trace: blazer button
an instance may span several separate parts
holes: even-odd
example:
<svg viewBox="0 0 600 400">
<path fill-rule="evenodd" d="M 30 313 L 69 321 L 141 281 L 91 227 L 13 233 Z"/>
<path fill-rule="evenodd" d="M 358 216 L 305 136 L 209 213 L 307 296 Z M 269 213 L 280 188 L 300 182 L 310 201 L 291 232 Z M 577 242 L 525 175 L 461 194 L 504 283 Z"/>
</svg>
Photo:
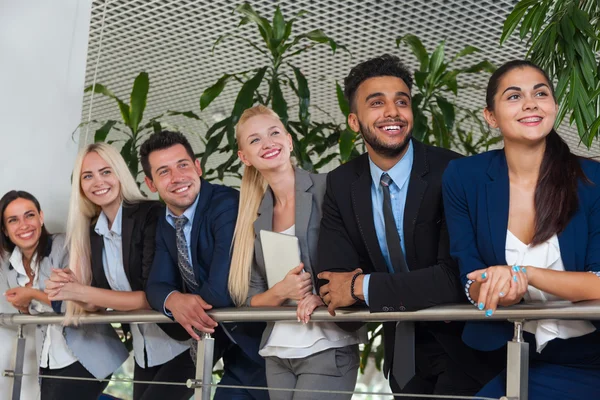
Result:
<svg viewBox="0 0 600 400">
<path fill-rule="evenodd" d="M 406 307 L 404 306 L 400 306 L 399 310 L 402 311 L 406 311 Z"/>
</svg>

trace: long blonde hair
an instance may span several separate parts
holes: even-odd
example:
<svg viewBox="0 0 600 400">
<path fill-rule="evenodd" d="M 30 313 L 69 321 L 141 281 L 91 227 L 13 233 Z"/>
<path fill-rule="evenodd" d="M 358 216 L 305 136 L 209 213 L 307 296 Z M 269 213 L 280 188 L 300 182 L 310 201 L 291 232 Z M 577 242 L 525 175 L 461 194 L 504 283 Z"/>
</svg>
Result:
<svg viewBox="0 0 600 400">
<path fill-rule="evenodd" d="M 253 224 L 257 217 L 257 212 L 267 187 L 267 182 L 259 171 L 252 166 L 245 166 L 240 188 L 240 198 L 238 216 L 234 233 L 232 260 L 228 283 L 229 291 L 232 299 L 237 306 L 244 305 L 248 295 L 252 264 L 254 255 L 254 246 L 255 234 Z M 257 105 L 244 111 L 236 126 L 236 139 L 240 144 L 240 127 L 252 117 L 260 115 L 269 115 L 279 120 L 279 116 L 271 109 L 262 105 Z"/>
<path fill-rule="evenodd" d="M 66 243 L 68 243 L 70 253 L 69 260 L 69 266 L 79 282 L 85 285 L 90 285 L 92 280 L 91 261 L 90 228 L 92 221 L 100 215 L 101 208 L 89 200 L 82 191 L 80 182 L 83 162 L 85 156 L 92 152 L 96 153 L 110 166 L 120 183 L 120 199 L 129 203 L 135 203 L 145 199 L 140 191 L 123 158 L 116 149 L 105 143 L 91 144 L 80 150 L 76 160 L 72 176 L 72 184 L 67 224 Z M 80 315 L 84 314 L 85 310 L 75 302 L 67 301 L 65 324 L 77 324 Z"/>
</svg>

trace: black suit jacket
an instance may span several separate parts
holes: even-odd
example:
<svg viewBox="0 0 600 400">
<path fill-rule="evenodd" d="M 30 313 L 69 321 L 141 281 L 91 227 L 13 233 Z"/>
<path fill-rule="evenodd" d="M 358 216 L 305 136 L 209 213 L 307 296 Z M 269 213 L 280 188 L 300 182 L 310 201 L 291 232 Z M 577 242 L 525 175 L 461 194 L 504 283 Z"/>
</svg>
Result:
<svg viewBox="0 0 600 400">
<path fill-rule="evenodd" d="M 155 235 L 157 223 L 159 216 L 164 214 L 164 208 L 158 201 L 146 201 L 133 204 L 123 203 L 121 232 L 124 270 L 133 291 L 144 291 L 153 262 L 155 249 Z M 93 225 L 90 232 L 91 252 L 92 286 L 110 290 L 111 288 L 106 278 L 102 258 L 102 253 L 104 246 L 103 236 L 96 234 Z"/>
<path fill-rule="evenodd" d="M 464 291 L 460 282 L 457 265 L 450 255 L 448 234 L 444 214 L 441 189 L 442 175 L 449 161 L 461 156 L 451 151 L 426 145 L 413 139 L 414 155 L 404 213 L 405 257 L 411 273 L 389 273 L 378 242 L 373 217 L 371 194 L 371 178 L 368 155 L 363 155 L 337 168 L 328 175 L 319 240 L 317 273 L 323 271 L 347 272 L 359 267 L 367 274 L 371 274 L 369 285 L 369 307 L 371 312 L 414 311 L 445 303 L 457 303 L 465 301 Z M 432 343 L 462 364 L 473 362 L 467 354 L 472 352 L 460 339 L 463 323 L 428 322 L 416 324 L 416 345 L 427 343 L 430 350 Z M 386 376 L 390 369 L 394 351 L 395 323 L 384 323 L 384 343 L 385 347 L 384 370 Z"/>
</svg>

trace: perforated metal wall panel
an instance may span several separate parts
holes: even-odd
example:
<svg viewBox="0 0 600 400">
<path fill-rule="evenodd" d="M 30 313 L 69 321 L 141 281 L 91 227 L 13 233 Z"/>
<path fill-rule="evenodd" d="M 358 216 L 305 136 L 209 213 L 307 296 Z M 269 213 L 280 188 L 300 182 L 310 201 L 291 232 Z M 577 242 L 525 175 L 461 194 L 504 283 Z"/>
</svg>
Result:
<svg viewBox="0 0 600 400">
<path fill-rule="evenodd" d="M 213 43 L 221 34 L 233 31 L 239 22 L 239 15 L 231 13 L 239 3 L 228 1 L 153 0 L 95 0 L 93 4 L 86 77 L 86 86 L 92 83 L 96 73 L 96 81 L 107 86 L 120 97 L 127 98 L 133 79 L 141 70 L 150 74 L 150 91 L 145 118 L 153 117 L 167 110 L 192 111 L 199 113 L 199 95 L 224 73 L 244 71 L 265 64 L 265 57 L 241 40 L 230 39 L 223 42 L 211 53 Z M 525 57 L 526 47 L 513 37 L 500 48 L 499 41 L 503 22 L 517 0 L 452 0 L 373 1 L 303 0 L 274 2 L 266 0 L 255 0 L 250 3 L 262 15 L 270 19 L 279 3 L 286 18 L 303 9 L 310 13 L 299 20 L 294 27 L 294 35 L 319 28 L 339 43 L 348 47 L 353 56 L 339 50 L 334 56 L 327 46 L 320 46 L 292 60 L 307 77 L 310 86 L 312 103 L 341 121 L 343 117 L 338 108 L 335 92 L 335 81 L 342 81 L 352 66 L 361 61 L 385 53 L 397 54 L 413 69 L 417 67 L 416 60 L 406 47 L 396 48 L 396 37 L 411 33 L 419 37 L 430 52 L 442 40 L 446 41 L 447 54 L 453 55 L 467 45 L 476 46 L 482 51 L 460 59 L 456 66 L 471 65 L 486 58 L 497 66 L 508 60 Z M 468 108 L 481 110 L 484 105 L 484 90 L 489 74 L 476 74 L 464 78 L 459 84 L 478 87 L 460 90 L 459 102 Z M 115 103 L 95 94 L 90 114 L 90 93 L 84 96 L 83 121 L 117 119 L 119 115 Z M 229 114 L 240 86 L 232 84 L 200 115 L 209 125 Z M 564 123 L 560 132 L 574 151 L 593 157 L 600 154 L 597 144 L 591 152 L 580 145 L 576 130 Z M 206 125 L 181 118 L 170 118 L 170 126 L 200 136 L 206 131 Z M 253 25 L 247 25 L 236 31 L 249 40 L 261 40 Z M 87 135 L 83 127 L 80 143 L 88 143 L 93 140 L 94 124 Z M 201 151 L 204 145 L 198 137 L 191 137 L 195 150 Z M 225 156 L 210 158 L 211 165 L 219 163 Z M 320 111 L 313 109 L 314 119 L 319 118 Z"/>
</svg>

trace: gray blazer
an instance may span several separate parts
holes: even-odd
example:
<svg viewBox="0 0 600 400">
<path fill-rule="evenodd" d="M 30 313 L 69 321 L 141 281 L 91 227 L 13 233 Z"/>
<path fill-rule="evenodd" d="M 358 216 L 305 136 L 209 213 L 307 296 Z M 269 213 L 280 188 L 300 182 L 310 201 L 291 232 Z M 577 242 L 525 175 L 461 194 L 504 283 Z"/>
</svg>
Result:
<svg viewBox="0 0 600 400">
<path fill-rule="evenodd" d="M 112 327 L 108 324 L 88 324 L 77 327 L 64 327 L 63 332 L 68 347 L 81 364 L 97 379 L 104 379 L 115 371 L 128 357 L 128 351 Z M 46 280 L 50 278 L 52 268 L 63 268 L 68 266 L 69 257 L 65 245 L 65 234 L 56 234 L 51 236 L 46 254 L 39 266 L 39 290 L 44 290 Z M 9 288 L 18 287 L 17 278 L 17 271 L 9 264 L 8 256 L 0 267 L 4 274 Z M 36 331 L 36 352 L 40 361 L 42 347 L 47 331 L 47 325 L 38 325 Z M 29 308 L 31 314 L 38 314 L 45 312 L 53 312 L 52 307 L 34 300 Z"/>
<path fill-rule="evenodd" d="M 311 273 L 314 285 L 315 277 L 313 273 L 313 266 L 317 260 L 317 247 L 321 216 L 321 209 L 326 187 L 326 174 L 315 174 L 309 173 L 299 168 L 295 168 L 295 233 L 299 240 L 301 259 L 307 272 Z M 254 261 L 252 266 L 250 286 L 246 303 L 249 307 L 252 296 L 265 292 L 268 288 L 264 260 L 260 238 L 258 234 L 261 230 L 273 230 L 274 195 L 268 187 L 259 208 L 257 218 L 254 223 L 255 240 L 254 245 Z M 274 323 L 268 323 L 261 340 L 261 348 L 264 346 L 273 328 Z"/>
</svg>

